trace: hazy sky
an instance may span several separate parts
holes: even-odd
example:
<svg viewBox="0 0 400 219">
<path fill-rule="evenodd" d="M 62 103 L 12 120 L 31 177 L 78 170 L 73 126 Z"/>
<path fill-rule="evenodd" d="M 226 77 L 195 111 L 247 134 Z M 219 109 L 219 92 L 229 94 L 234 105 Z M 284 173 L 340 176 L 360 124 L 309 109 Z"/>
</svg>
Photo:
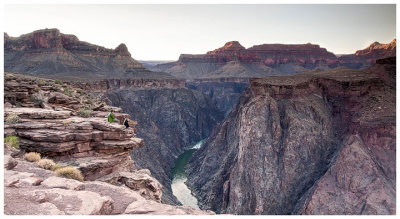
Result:
<svg viewBox="0 0 400 219">
<path fill-rule="evenodd" d="M 134 58 L 141 60 L 176 60 L 181 53 L 192 54 L 201 54 L 222 46 L 228 41 L 237 40 L 246 48 L 259 44 L 270 43 L 311 43 L 319 45 L 337 54 L 353 53 L 357 50 L 365 48 L 374 41 L 385 43 L 389 42 L 396 37 L 396 6 L 392 5 L 5 5 L 5 11 L 4 30 L 11 36 L 16 36 L 45 28 L 57 28 L 63 33 L 75 35 L 81 40 L 109 48 L 114 48 L 121 43 L 125 43 Z"/>
</svg>

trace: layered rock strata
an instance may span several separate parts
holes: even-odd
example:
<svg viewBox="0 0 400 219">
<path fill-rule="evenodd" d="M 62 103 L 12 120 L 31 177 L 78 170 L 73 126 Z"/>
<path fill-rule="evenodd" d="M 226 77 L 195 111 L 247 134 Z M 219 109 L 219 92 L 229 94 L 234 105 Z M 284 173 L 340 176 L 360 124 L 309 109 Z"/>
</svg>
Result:
<svg viewBox="0 0 400 219">
<path fill-rule="evenodd" d="M 196 55 L 182 54 L 176 62 L 160 64 L 150 68 L 151 70 L 165 72 L 169 73 L 179 78 L 193 79 L 194 78 L 218 78 L 235 77 L 248 78 L 261 77 L 273 75 L 282 75 L 293 74 L 317 68 L 322 69 L 327 69 L 339 66 L 346 66 L 352 68 L 362 68 L 374 64 L 377 59 L 395 55 L 396 51 L 396 40 L 388 44 L 373 43 L 366 49 L 357 51 L 355 54 L 338 57 L 320 46 L 308 43 L 306 44 L 268 44 L 256 45 L 246 49 L 236 41 L 227 42 L 223 47 L 214 50 L 201 55 Z"/>
<path fill-rule="evenodd" d="M 352 70 L 341 67 L 325 71 L 316 70 L 294 76 L 268 77 L 249 81 L 250 85 L 232 112 L 213 132 L 201 149 L 194 153 L 189 165 L 188 174 L 188 183 L 198 200 L 202 209 L 212 209 L 220 213 L 245 214 L 395 214 L 395 138 L 395 71 L 395 59 L 378 60 L 378 64 L 366 70 Z"/>
</svg>

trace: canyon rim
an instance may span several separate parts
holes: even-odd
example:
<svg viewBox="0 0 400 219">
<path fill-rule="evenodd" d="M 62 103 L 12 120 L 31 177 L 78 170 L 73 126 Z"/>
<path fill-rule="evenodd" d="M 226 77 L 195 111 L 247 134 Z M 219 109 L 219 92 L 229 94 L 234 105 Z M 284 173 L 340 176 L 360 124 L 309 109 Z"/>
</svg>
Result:
<svg viewBox="0 0 400 219">
<path fill-rule="evenodd" d="M 396 215 L 396 67 L 396 4 L 356 5 L 223 5 L 45 5 L 9 5 L 5 6 L 4 50 L 3 153 L 4 215 L 217 215 L 378 215 Z"/>
</svg>

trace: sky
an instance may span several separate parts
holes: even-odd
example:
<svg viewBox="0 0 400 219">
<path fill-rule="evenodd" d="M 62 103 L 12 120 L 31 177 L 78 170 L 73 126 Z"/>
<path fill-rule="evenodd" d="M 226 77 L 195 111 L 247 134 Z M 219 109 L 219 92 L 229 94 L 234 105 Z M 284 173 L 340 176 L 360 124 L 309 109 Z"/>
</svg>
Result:
<svg viewBox="0 0 400 219">
<path fill-rule="evenodd" d="M 336 54 L 349 54 L 366 47 L 373 42 L 388 43 L 396 37 L 396 8 L 395 4 L 377 5 L 326 5 L 309 4 L 305 5 L 242 5 L 171 5 L 108 5 L 104 4 L 96 5 L 28 5 L 24 4 L 14 5 L 4 5 L 4 31 L 14 37 L 40 29 L 49 28 L 58 28 L 62 33 L 76 35 L 80 40 L 109 48 L 115 48 L 121 43 L 125 43 L 133 57 L 138 60 L 177 60 L 180 54 L 202 54 L 223 46 L 226 42 L 235 40 L 240 42 L 246 48 L 256 45 L 269 43 L 298 44 L 308 43 L 317 44 Z"/>
</svg>

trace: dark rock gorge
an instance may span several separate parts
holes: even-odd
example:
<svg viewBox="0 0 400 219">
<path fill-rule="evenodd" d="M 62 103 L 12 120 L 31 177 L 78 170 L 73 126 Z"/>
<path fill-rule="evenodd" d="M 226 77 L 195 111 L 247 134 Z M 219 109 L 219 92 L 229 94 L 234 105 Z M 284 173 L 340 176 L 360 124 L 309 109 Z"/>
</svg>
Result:
<svg viewBox="0 0 400 219">
<path fill-rule="evenodd" d="M 294 76 L 270 77 L 252 80 L 232 112 L 216 127 L 201 149 L 195 152 L 189 162 L 188 173 L 188 184 L 199 201 L 200 208 L 213 210 L 218 213 L 239 214 L 395 214 L 395 159 L 395 114 L 395 59 L 377 60 L 378 64 L 363 70 L 351 70 L 342 67 L 325 71 L 316 70 Z"/>
<path fill-rule="evenodd" d="M 163 185 L 163 192 L 162 201 L 171 204 L 177 204 L 180 202 L 172 195 L 171 184 L 171 171 L 174 166 L 174 160 L 188 147 L 209 135 L 213 127 L 223 118 L 221 113 L 211 102 L 209 97 L 200 92 L 181 87 L 175 88 L 153 88 L 142 89 L 123 89 L 111 90 L 106 93 L 108 100 L 115 106 L 120 106 L 125 112 L 130 114 L 132 120 L 138 121 L 137 130 L 137 136 L 144 139 L 145 146 L 136 150 L 132 154 L 132 158 L 140 167 L 149 169 L 154 177 Z"/>
<path fill-rule="evenodd" d="M 214 79 L 192 79 L 186 80 L 186 87 L 191 89 L 200 91 L 207 95 L 211 98 L 213 104 L 226 116 L 233 108 L 236 104 L 239 98 L 249 84 L 249 79 L 245 78 L 222 78 Z"/>
</svg>

